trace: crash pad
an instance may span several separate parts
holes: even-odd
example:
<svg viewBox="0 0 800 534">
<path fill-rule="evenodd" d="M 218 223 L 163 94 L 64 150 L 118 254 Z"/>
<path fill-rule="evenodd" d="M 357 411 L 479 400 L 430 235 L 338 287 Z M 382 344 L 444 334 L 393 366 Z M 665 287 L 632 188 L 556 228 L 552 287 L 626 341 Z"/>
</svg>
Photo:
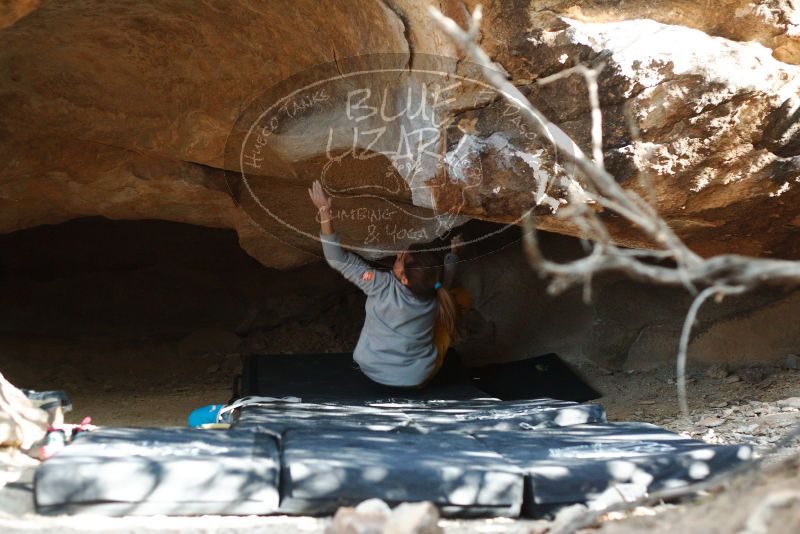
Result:
<svg viewBox="0 0 800 534">
<path fill-rule="evenodd" d="M 445 516 L 466 517 L 507 516 L 544 517 L 567 505 L 583 503 L 597 509 L 622 499 L 629 500 L 663 488 L 689 484 L 729 469 L 750 457 L 750 447 L 705 444 L 645 423 L 607 423 L 603 406 L 548 398 L 526 398 L 525 384 L 539 376 L 529 361 L 483 375 L 490 382 L 517 368 L 521 376 L 512 389 L 501 392 L 515 400 L 492 397 L 458 372 L 424 388 L 387 388 L 367 380 L 347 354 L 246 357 L 241 385 L 243 393 L 262 397 L 234 410 L 230 431 L 189 429 L 104 429 L 84 434 L 39 468 L 35 481 L 36 509 L 43 513 L 99 513 L 109 515 L 269 514 L 274 513 L 324 515 L 374 497 L 392 504 L 409 501 L 432 501 Z M 591 392 L 572 392 L 583 397 Z"/>
<path fill-rule="evenodd" d="M 349 403 L 267 402 L 243 406 L 235 417 L 234 428 L 241 430 L 252 430 L 273 433 L 279 435 L 291 428 L 328 429 L 361 429 L 381 431 L 390 431 L 409 425 L 412 419 L 400 409 L 383 409 L 353 402 Z"/>
<path fill-rule="evenodd" d="M 578 425 L 555 429 L 541 429 L 533 431 L 493 432 L 476 432 L 475 437 L 483 444 L 523 470 L 526 476 L 526 498 L 523 508 L 524 515 L 535 517 L 546 516 L 564 506 L 580 503 L 599 509 L 622 500 L 633 500 L 660 489 L 688 485 L 728 469 L 751 457 L 752 451 L 747 445 L 714 445 L 687 438 L 650 424 L 633 422 Z"/>
<path fill-rule="evenodd" d="M 520 470 L 470 436 L 450 433 L 380 432 L 365 430 L 328 430 L 298 429 L 285 432 L 282 445 L 281 502 L 280 512 L 317 515 L 332 513 L 341 505 L 353 505 L 370 498 L 379 498 L 391 504 L 410 501 L 430 501 L 437 505 L 445 515 L 466 517 L 487 515 L 515 517 L 519 512 L 522 501 L 523 477 Z"/>
<path fill-rule="evenodd" d="M 506 400 L 515 400 L 548 397 L 578 402 L 584 402 L 600 398 L 602 394 L 596 389 L 571 365 L 556 354 L 550 353 L 510 362 L 495 363 L 467 370 L 474 385 L 491 396 Z"/>
<path fill-rule="evenodd" d="M 376 402 L 360 402 L 356 400 L 322 403 L 310 403 L 262 402 L 240 408 L 235 424 L 236 429 L 265 431 L 279 434 L 290 428 L 343 429 L 363 429 L 389 431 L 407 427 L 415 427 L 423 431 L 456 432 L 464 433 L 489 430 L 517 430 L 535 427 L 554 427 L 606 421 L 606 415 L 602 406 L 595 404 L 578 404 L 573 402 L 550 399 L 540 399 L 524 401 L 500 401 L 496 399 L 417 401 L 406 399 L 396 399 Z"/>
<path fill-rule="evenodd" d="M 486 393 L 474 386 L 468 374 L 451 373 L 434 381 L 424 388 L 409 387 L 405 388 L 387 386 L 376 383 L 365 376 L 352 359 L 352 353 L 327 353 L 317 354 L 248 355 L 243 357 L 243 367 L 239 391 L 235 392 L 235 396 L 269 396 L 274 397 L 295 396 L 309 402 L 318 402 L 350 400 L 367 401 L 397 398 L 423 400 L 428 399 L 467 399 L 489 397 Z"/>
<path fill-rule="evenodd" d="M 601 394 L 587 382 L 567 363 L 556 354 L 546 354 L 512 362 L 495 363 L 480 367 L 467 369 L 458 364 L 458 355 L 451 349 L 446 357 L 444 367 L 425 388 L 399 388 L 380 385 L 367 378 L 352 359 L 352 353 L 252 355 L 243 356 L 243 370 L 234 392 L 234 398 L 252 395 L 279 397 L 289 395 L 298 396 L 308 401 L 352 399 L 375 400 L 394 398 L 421 400 L 491 398 L 506 400 L 527 400 L 547 397 L 582 402 L 599 398 Z"/>
<path fill-rule="evenodd" d="M 109 428 L 81 434 L 70 445 L 42 464 L 36 473 L 34 487 L 37 512 L 45 514 L 78 513 L 97 513 L 105 515 L 138 515 L 267 514 L 275 512 L 278 506 L 279 455 L 276 440 L 269 435 L 251 432 L 218 431 L 177 428 Z"/>
<path fill-rule="evenodd" d="M 465 400 L 445 400 L 416 402 L 412 401 L 378 402 L 369 403 L 369 406 L 387 410 L 392 409 L 402 411 L 417 425 L 430 430 L 467 433 L 471 432 L 491 430 L 505 431 L 510 430 L 530 429 L 534 427 L 558 427 L 606 421 L 606 412 L 600 404 L 584 404 L 547 398 L 515 401 L 504 401 L 488 398 Z"/>
</svg>

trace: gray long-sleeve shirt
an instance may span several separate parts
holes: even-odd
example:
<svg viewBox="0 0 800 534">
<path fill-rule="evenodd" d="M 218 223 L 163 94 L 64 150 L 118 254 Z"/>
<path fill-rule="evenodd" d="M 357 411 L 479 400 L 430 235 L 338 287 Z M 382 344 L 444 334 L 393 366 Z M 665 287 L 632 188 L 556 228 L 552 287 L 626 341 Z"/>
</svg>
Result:
<svg viewBox="0 0 800 534">
<path fill-rule="evenodd" d="M 416 296 L 390 272 L 374 269 L 358 256 L 341 248 L 338 234 L 327 236 L 320 234 L 327 263 L 367 294 L 366 317 L 354 354 L 354 359 L 369 378 L 378 383 L 394 386 L 415 386 L 424 382 L 433 373 L 436 357 L 436 349 L 433 343 L 433 328 L 437 311 L 437 299 L 423 299 Z M 451 253 L 445 259 L 445 269 L 454 269 L 457 257 Z"/>
</svg>

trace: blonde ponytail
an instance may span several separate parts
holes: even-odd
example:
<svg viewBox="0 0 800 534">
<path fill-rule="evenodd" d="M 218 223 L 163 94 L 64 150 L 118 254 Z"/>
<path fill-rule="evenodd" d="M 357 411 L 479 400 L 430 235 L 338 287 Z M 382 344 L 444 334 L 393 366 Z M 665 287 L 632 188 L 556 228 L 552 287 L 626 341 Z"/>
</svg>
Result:
<svg viewBox="0 0 800 534">
<path fill-rule="evenodd" d="M 437 322 L 446 332 L 451 340 L 455 338 L 456 332 L 456 321 L 457 315 L 455 303 L 448 289 L 440 287 L 436 289 L 437 311 Z"/>
<path fill-rule="evenodd" d="M 411 250 L 405 261 L 405 274 L 408 281 L 408 288 L 417 296 L 424 299 L 436 298 L 437 304 L 437 315 L 434 329 L 439 329 L 448 335 L 449 339 L 453 340 L 456 333 L 457 310 L 455 301 L 449 290 L 443 286 L 444 269 L 438 256 L 430 251 L 415 251 Z"/>
</svg>

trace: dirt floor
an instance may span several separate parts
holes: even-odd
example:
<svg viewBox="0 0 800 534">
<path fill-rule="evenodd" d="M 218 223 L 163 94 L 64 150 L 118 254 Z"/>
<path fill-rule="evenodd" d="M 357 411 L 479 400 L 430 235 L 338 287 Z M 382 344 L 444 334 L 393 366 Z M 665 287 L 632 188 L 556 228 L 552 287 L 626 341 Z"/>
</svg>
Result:
<svg viewBox="0 0 800 534">
<path fill-rule="evenodd" d="M 588 365 L 580 369 L 605 396 L 600 400 L 613 420 L 650 422 L 692 437 L 715 443 L 751 443 L 759 455 L 764 454 L 800 420 L 800 371 L 775 368 L 743 369 L 732 373 L 720 368 L 698 369 L 689 376 L 690 420 L 678 416 L 673 369 L 613 373 Z M 67 362 L 41 380 L 39 390 L 67 383 L 74 407 L 67 420 L 75 423 L 89 415 L 96 424 L 106 426 L 150 426 L 183 425 L 190 410 L 205 404 L 226 402 L 230 396 L 230 384 L 239 367 L 239 354 L 207 354 L 185 364 L 161 362 L 161 372 L 152 374 L 130 373 L 120 380 L 118 368 L 105 377 L 91 372 L 91 363 Z M 617 533 L 652 532 L 713 533 L 741 532 L 800 533 L 800 475 L 797 462 L 780 464 L 800 452 L 797 441 L 770 459 L 770 473 L 737 482 L 725 491 L 700 496 L 682 503 L 640 507 L 631 512 L 609 514 L 600 519 L 599 532 Z M 212 518 L 132 518 L 116 519 L 46 518 L 33 515 L 31 510 L 0 508 L 0 532 L 88 531 L 105 532 L 277 532 L 323 532 L 329 521 L 325 519 L 284 517 Z M 567 511 L 554 522 L 500 519 L 468 521 L 442 520 L 446 532 L 556 532 L 569 517 Z M 769 527 L 760 529 L 754 524 L 747 528 L 747 521 L 755 521 L 757 509 L 776 496 L 787 495 L 789 506 L 770 509 L 765 515 Z M 158 361 L 137 363 L 158 366 Z"/>
</svg>

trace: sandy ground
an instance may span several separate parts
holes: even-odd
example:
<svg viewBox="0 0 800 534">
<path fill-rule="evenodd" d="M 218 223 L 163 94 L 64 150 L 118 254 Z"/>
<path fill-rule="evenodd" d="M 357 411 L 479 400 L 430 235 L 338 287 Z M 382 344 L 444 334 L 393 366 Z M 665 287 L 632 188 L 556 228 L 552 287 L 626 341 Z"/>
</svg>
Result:
<svg viewBox="0 0 800 534">
<path fill-rule="evenodd" d="M 605 396 L 599 401 L 607 408 L 610 420 L 634 420 L 651 422 L 695 438 L 717 443 L 750 443 L 762 455 L 800 420 L 800 406 L 784 400 L 800 396 L 800 372 L 774 368 L 742 370 L 732 374 L 720 369 L 698 370 L 690 374 L 689 393 L 691 417 L 687 420 L 678 416 L 673 369 L 610 373 L 587 366 L 582 370 Z M 193 408 L 212 403 L 223 403 L 229 399 L 231 378 L 238 368 L 238 355 L 219 355 L 197 367 L 202 372 L 189 375 L 170 369 L 150 381 L 129 377 L 124 381 L 86 387 L 78 377 L 66 377 L 75 388 L 71 392 L 74 408 L 67 419 L 75 423 L 88 414 L 98 426 L 155 426 L 184 425 L 186 417 Z M 759 530 L 745 530 L 747 523 L 768 497 L 787 492 L 800 495 L 800 474 L 795 464 L 781 464 L 770 473 L 736 483 L 725 491 L 701 496 L 678 504 L 667 504 L 637 509 L 631 513 L 609 515 L 602 518 L 598 531 L 610 533 L 660 532 L 711 533 L 743 532 L 754 534 Z M 285 517 L 119 518 L 42 517 L 33 514 L 29 487 L 24 478 L 6 487 L 0 499 L 0 532 L 9 533 L 60 531 L 65 532 L 171 532 L 180 531 L 204 533 L 243 532 L 285 533 L 324 532 L 330 520 L 305 517 Z M 549 532 L 559 524 L 545 521 L 494 519 L 490 520 L 442 520 L 446 532 L 496 533 Z M 768 513 L 768 528 L 762 532 L 779 533 L 800 532 L 800 500 L 793 500 L 788 507 L 779 507 Z M 799 452 L 796 441 L 792 447 L 775 458 L 787 458 Z"/>
</svg>

